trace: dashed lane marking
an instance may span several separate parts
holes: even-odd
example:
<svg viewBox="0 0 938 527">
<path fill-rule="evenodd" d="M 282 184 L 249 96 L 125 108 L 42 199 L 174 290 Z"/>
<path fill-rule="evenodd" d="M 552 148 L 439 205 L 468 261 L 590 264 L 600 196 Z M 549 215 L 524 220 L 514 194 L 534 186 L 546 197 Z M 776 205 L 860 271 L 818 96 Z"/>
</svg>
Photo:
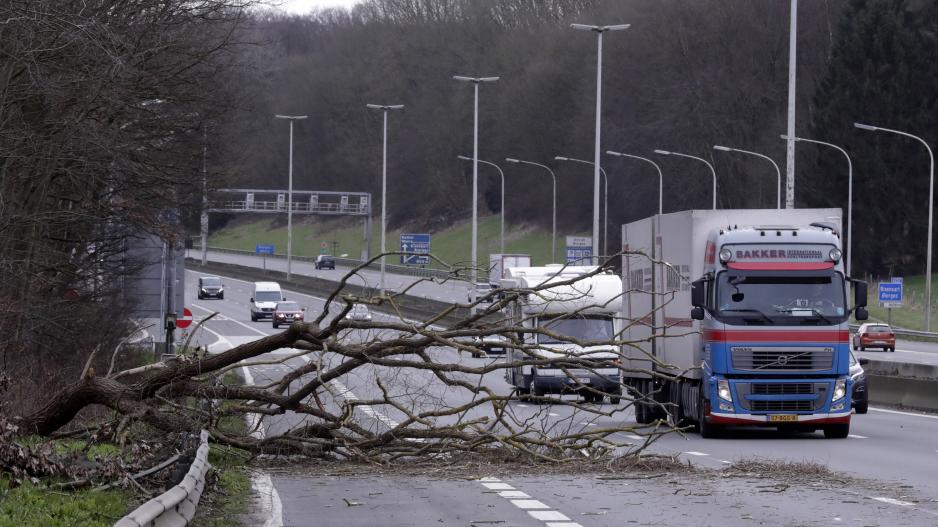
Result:
<svg viewBox="0 0 938 527">
<path fill-rule="evenodd" d="M 686 451 L 682 453 L 684 454 L 696 456 L 709 456 L 709 454 L 695 451 Z"/>
<path fill-rule="evenodd" d="M 583 527 L 578 523 L 572 522 L 570 518 L 541 501 L 532 498 L 527 493 L 517 490 L 508 483 L 501 482 L 498 478 L 490 477 L 485 477 L 478 480 L 480 484 L 490 490 L 499 491 L 498 495 L 509 500 L 513 505 L 526 512 L 535 519 L 546 522 L 546 527 Z"/>
<path fill-rule="evenodd" d="M 860 435 L 854 434 L 848 434 L 848 437 L 858 439 L 869 439 L 867 438 L 869 437 Z"/>
<path fill-rule="evenodd" d="M 915 505 L 914 503 L 904 501 L 892 498 L 884 497 L 871 497 L 871 499 L 885 503 L 900 506 L 911 507 Z"/>
</svg>

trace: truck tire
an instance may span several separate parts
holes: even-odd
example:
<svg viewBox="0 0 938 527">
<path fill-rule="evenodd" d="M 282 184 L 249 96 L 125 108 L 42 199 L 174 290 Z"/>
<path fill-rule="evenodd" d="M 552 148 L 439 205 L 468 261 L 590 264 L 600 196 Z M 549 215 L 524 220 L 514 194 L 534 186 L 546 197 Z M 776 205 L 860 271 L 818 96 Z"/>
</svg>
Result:
<svg viewBox="0 0 938 527">
<path fill-rule="evenodd" d="M 254 312 L 252 310 L 251 315 L 251 320 L 252 322 L 256 322 L 258 320 Z"/>
<path fill-rule="evenodd" d="M 868 412 L 868 401 L 864 401 L 864 402 L 856 404 L 854 408 L 857 414 L 867 414 Z"/>
<path fill-rule="evenodd" d="M 827 425 L 823 427 L 824 437 L 830 439 L 841 439 L 846 438 L 849 434 L 849 429 L 850 427 L 849 423 L 843 424 Z"/>
<path fill-rule="evenodd" d="M 698 408 L 697 429 L 702 438 L 717 438 L 721 436 L 723 432 L 723 427 L 720 425 L 709 423 L 706 419 L 706 400 L 701 392 L 700 400 L 698 404 Z"/>
</svg>

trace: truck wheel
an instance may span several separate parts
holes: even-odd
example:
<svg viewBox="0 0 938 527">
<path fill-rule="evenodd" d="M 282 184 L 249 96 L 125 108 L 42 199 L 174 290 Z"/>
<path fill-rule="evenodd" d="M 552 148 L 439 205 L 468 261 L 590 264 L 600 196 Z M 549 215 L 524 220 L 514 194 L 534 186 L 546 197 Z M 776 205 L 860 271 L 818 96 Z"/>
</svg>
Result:
<svg viewBox="0 0 938 527">
<path fill-rule="evenodd" d="M 702 395 L 698 405 L 698 418 L 697 429 L 702 438 L 717 438 L 721 436 L 723 431 L 723 427 L 719 425 L 710 423 L 706 420 L 705 403 L 706 403 L 705 399 Z"/>
<path fill-rule="evenodd" d="M 823 429 L 825 438 L 832 439 L 836 438 L 841 439 L 846 438 L 849 434 L 849 423 L 844 424 L 827 425 Z"/>
<path fill-rule="evenodd" d="M 864 401 L 861 403 L 859 403 L 854 406 L 854 410 L 855 409 L 857 414 L 867 414 L 868 412 L 868 401 Z"/>
<path fill-rule="evenodd" d="M 272 322 L 272 328 L 274 329 L 278 329 L 279 326 L 278 325 L 276 322 Z"/>
<path fill-rule="evenodd" d="M 251 312 L 251 320 L 252 322 L 256 322 L 258 320 L 254 312 Z"/>
</svg>

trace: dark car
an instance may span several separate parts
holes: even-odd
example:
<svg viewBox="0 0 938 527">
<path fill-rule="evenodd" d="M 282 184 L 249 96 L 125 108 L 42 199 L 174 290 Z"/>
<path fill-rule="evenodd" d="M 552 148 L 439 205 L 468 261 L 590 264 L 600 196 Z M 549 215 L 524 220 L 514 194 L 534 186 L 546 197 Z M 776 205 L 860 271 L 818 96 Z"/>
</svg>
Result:
<svg viewBox="0 0 938 527">
<path fill-rule="evenodd" d="M 896 341 L 895 335 L 892 329 L 889 325 L 881 323 L 865 323 L 861 325 L 853 339 L 853 351 L 864 351 L 868 348 L 880 348 L 886 351 L 895 351 Z"/>
<path fill-rule="evenodd" d="M 198 299 L 213 298 L 224 299 L 224 288 L 221 278 L 214 276 L 203 276 L 198 279 L 198 291 L 197 293 Z"/>
<path fill-rule="evenodd" d="M 868 387 L 866 377 L 862 365 L 868 364 L 869 359 L 863 358 L 858 358 L 850 351 L 849 364 L 849 375 L 853 381 L 852 396 L 852 406 L 855 410 L 857 414 L 866 414 L 868 410 Z"/>
<path fill-rule="evenodd" d="M 278 328 L 280 324 L 285 324 L 289 325 L 295 321 L 300 321 L 304 320 L 304 310 L 295 302 L 289 301 L 291 302 L 278 302 L 272 316 L 272 326 L 274 329 Z"/>
<path fill-rule="evenodd" d="M 333 256 L 329 255 L 318 255 L 314 263 L 316 269 L 335 269 L 335 261 Z"/>
</svg>

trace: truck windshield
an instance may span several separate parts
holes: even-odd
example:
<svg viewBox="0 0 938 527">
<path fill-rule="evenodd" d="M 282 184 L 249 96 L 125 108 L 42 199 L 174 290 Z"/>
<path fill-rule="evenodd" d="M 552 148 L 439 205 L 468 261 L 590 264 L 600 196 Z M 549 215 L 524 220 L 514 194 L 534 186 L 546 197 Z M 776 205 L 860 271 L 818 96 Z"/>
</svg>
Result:
<svg viewBox="0 0 938 527">
<path fill-rule="evenodd" d="M 280 291 L 257 291 L 255 295 L 255 302 L 279 302 L 283 300 Z"/>
<path fill-rule="evenodd" d="M 538 326 L 560 335 L 574 338 L 585 341 L 607 341 L 615 339 L 613 322 L 611 316 L 597 315 L 581 316 L 539 317 L 537 321 Z M 553 338 L 547 335 L 539 334 L 537 343 L 546 344 L 566 343 L 566 341 Z"/>
<path fill-rule="evenodd" d="M 815 276 L 777 276 L 749 275 L 731 272 L 724 272 L 719 275 L 716 294 L 716 314 L 731 323 L 762 324 L 833 324 L 842 321 L 846 314 L 844 285 L 838 274 Z"/>
</svg>

